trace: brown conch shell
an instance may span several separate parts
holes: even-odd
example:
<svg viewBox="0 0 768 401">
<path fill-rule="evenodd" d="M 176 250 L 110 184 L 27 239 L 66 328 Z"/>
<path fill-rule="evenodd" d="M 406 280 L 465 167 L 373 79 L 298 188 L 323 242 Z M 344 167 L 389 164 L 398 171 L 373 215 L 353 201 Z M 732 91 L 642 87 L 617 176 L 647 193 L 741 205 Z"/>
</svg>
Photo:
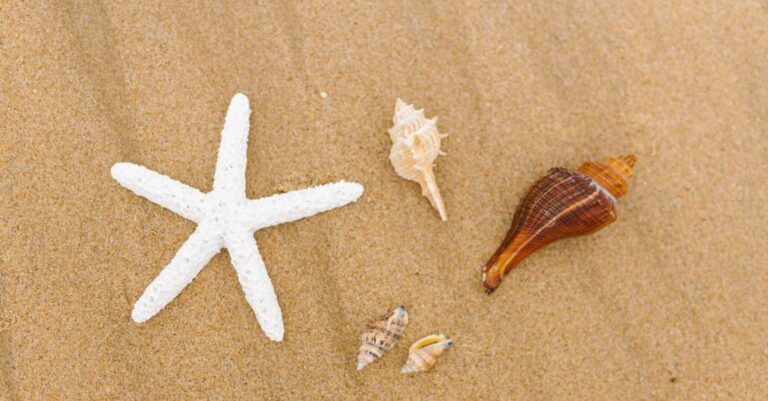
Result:
<svg viewBox="0 0 768 401">
<path fill-rule="evenodd" d="M 442 220 L 448 220 L 445 208 L 433 170 L 434 162 L 438 155 L 445 154 L 440 151 L 441 139 L 447 136 L 439 133 L 436 126 L 437 118 L 429 119 L 425 118 L 423 110 L 416 110 L 413 106 L 397 98 L 393 120 L 394 126 L 388 130 L 391 139 L 393 143 L 390 154 L 390 159 L 398 175 L 406 179 L 417 182 L 421 187 L 423 195 L 428 198 L 433 207 L 437 210 Z"/>
<path fill-rule="evenodd" d="M 384 352 L 394 347 L 399 341 L 408 322 L 408 315 L 404 306 L 400 306 L 391 313 L 378 321 L 368 326 L 361 338 L 362 343 L 359 349 L 357 367 L 358 372 L 364 368 L 364 367 L 380 358 Z"/>
<path fill-rule="evenodd" d="M 629 188 L 627 180 L 633 176 L 633 167 L 636 160 L 635 155 L 627 155 L 617 158 L 608 158 L 600 162 L 586 162 L 577 171 L 561 168 L 553 168 L 542 178 L 537 181 L 524 197 L 515 214 L 512 225 L 505 239 L 494 255 L 488 260 L 483 270 L 483 283 L 487 292 L 491 292 L 497 288 L 506 274 L 527 256 L 539 249 L 559 239 L 592 233 L 617 220 L 615 200 L 625 194 Z"/>
<path fill-rule="evenodd" d="M 417 341 L 410 347 L 408 359 L 402 368 L 400 373 L 410 373 L 425 372 L 431 369 L 436 363 L 438 358 L 442 353 L 453 345 L 453 340 L 442 334 L 436 334 L 427 336 Z"/>
</svg>

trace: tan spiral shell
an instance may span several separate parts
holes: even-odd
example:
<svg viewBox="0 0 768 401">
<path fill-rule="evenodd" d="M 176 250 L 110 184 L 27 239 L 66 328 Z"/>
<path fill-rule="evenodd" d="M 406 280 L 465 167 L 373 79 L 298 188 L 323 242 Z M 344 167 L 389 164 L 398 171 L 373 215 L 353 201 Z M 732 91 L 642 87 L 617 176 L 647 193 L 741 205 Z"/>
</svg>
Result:
<svg viewBox="0 0 768 401">
<path fill-rule="evenodd" d="M 388 315 L 368 326 L 366 330 L 361 337 L 361 345 L 359 349 L 357 367 L 358 372 L 364 368 L 364 367 L 380 358 L 384 352 L 394 347 L 399 341 L 408 322 L 408 314 L 403 305 L 401 306 Z"/>
<path fill-rule="evenodd" d="M 410 347 L 408 359 L 400 372 L 405 374 L 410 373 L 425 372 L 431 369 L 436 363 L 439 356 L 453 345 L 453 340 L 442 334 L 436 334 L 427 336 L 417 341 Z"/>
<path fill-rule="evenodd" d="M 445 208 L 433 170 L 434 162 L 438 155 L 445 154 L 440 151 L 441 139 L 447 136 L 439 133 L 436 126 L 437 118 L 427 119 L 424 115 L 423 109 L 417 110 L 411 105 L 397 98 L 393 120 L 394 125 L 388 131 L 393 144 L 390 154 L 390 159 L 398 175 L 406 179 L 417 182 L 421 187 L 423 195 L 428 198 L 433 207 L 438 211 L 442 220 L 448 220 Z"/>
</svg>

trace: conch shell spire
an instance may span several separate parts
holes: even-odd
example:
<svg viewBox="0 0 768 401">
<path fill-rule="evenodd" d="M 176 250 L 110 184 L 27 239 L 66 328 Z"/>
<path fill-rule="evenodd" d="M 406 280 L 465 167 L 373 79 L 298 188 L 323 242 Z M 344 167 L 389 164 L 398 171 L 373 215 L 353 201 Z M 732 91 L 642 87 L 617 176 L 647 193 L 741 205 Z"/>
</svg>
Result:
<svg viewBox="0 0 768 401">
<path fill-rule="evenodd" d="M 439 134 L 436 126 L 437 118 L 427 119 L 422 108 L 418 110 L 411 105 L 398 98 L 396 102 L 395 111 L 393 118 L 393 127 L 388 130 L 391 139 L 393 143 L 390 154 L 390 159 L 398 175 L 406 179 L 417 182 L 421 187 L 423 195 L 428 198 L 431 204 L 438 212 L 443 221 L 447 220 L 445 206 L 438 187 L 433 169 L 435 160 L 438 155 L 445 155 L 440 150 L 440 140 L 448 135 Z"/>
<path fill-rule="evenodd" d="M 616 198 L 623 196 L 628 191 L 629 187 L 628 180 L 634 176 L 633 168 L 637 158 L 631 154 L 613 158 L 607 158 L 599 162 L 586 162 L 577 170 L 588 176 L 594 180 Z"/>
</svg>

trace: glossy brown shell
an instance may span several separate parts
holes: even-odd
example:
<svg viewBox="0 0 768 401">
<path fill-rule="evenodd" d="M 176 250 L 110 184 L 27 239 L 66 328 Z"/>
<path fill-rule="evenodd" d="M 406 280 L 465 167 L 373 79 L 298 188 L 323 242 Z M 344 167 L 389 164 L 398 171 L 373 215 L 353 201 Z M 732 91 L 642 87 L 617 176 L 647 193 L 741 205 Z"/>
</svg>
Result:
<svg viewBox="0 0 768 401">
<path fill-rule="evenodd" d="M 497 288 L 506 274 L 526 257 L 537 250 L 559 239 L 592 233 L 602 228 L 616 220 L 615 199 L 627 192 L 628 187 L 627 179 L 632 176 L 632 168 L 635 159 L 632 155 L 614 159 L 607 159 L 601 162 L 587 162 L 577 171 L 561 168 L 553 168 L 542 178 L 537 181 L 524 197 L 515 214 L 512 225 L 503 243 L 485 265 L 483 271 L 483 282 L 487 292 L 491 292 Z"/>
</svg>

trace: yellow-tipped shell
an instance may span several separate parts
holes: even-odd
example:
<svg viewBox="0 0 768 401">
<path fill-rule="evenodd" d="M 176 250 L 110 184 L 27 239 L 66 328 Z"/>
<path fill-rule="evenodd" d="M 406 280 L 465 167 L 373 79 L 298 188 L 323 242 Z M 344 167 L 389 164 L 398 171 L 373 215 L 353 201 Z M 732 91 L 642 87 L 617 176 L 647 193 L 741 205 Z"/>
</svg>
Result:
<svg viewBox="0 0 768 401">
<path fill-rule="evenodd" d="M 400 372 L 406 374 L 410 373 L 425 372 L 431 369 L 436 363 L 439 356 L 453 345 L 453 340 L 442 334 L 436 334 L 427 336 L 417 341 L 410 347 L 408 359 Z"/>
</svg>

